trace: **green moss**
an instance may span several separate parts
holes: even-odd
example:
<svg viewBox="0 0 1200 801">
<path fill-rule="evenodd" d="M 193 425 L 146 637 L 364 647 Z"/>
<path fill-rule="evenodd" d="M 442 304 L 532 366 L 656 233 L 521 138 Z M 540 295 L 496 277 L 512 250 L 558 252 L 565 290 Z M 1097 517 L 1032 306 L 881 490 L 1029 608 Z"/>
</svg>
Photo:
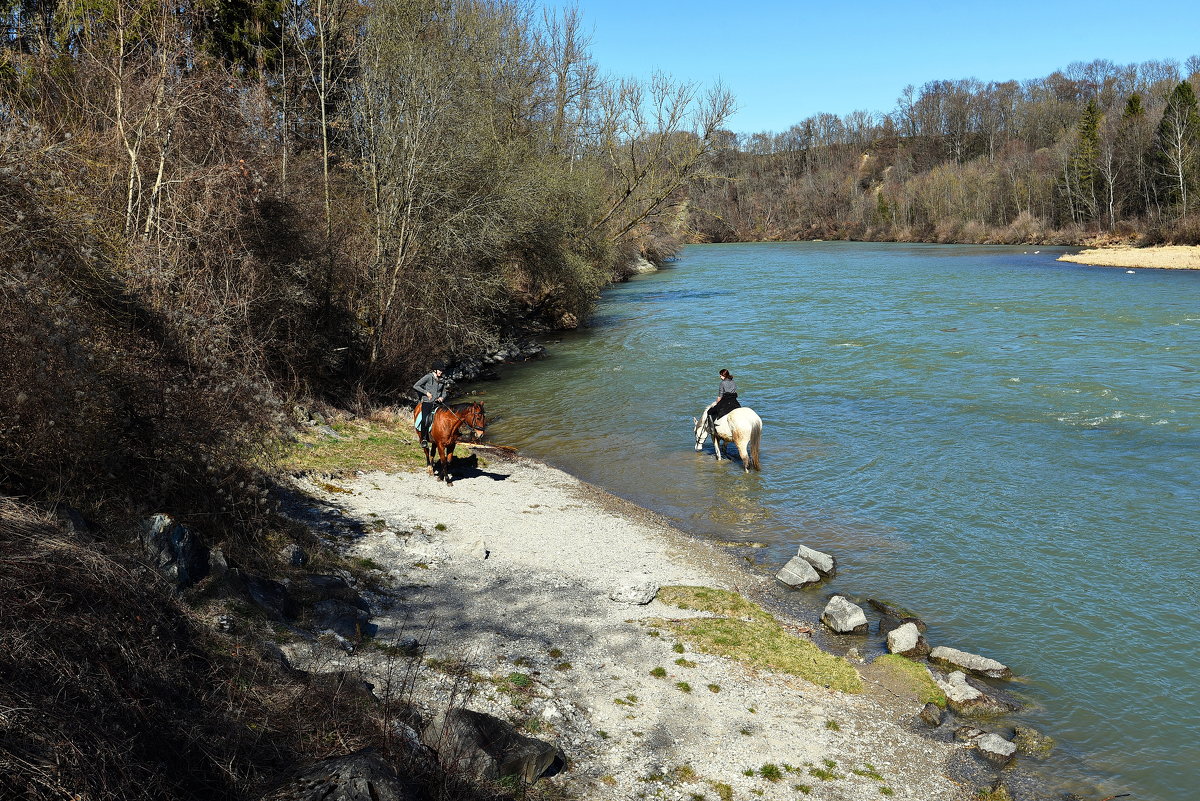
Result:
<svg viewBox="0 0 1200 801">
<path fill-rule="evenodd" d="M 438 523 L 433 527 L 438 531 L 447 531 L 447 526 L 443 523 Z"/>
<path fill-rule="evenodd" d="M 557 659 L 562 657 L 563 653 L 560 649 L 556 648 L 552 648 L 548 650 L 548 655 L 552 658 Z"/>
<path fill-rule="evenodd" d="M 946 696 L 933 679 L 926 667 L 922 664 L 897 654 L 888 654 L 879 657 L 872 662 L 872 666 L 878 666 L 909 686 L 921 703 L 933 703 L 944 709 L 947 704 Z"/>
<path fill-rule="evenodd" d="M 778 621 L 761 607 L 730 591 L 701 587 L 668 586 L 661 589 L 658 598 L 663 602 L 683 608 L 711 612 L 723 616 L 675 621 L 662 621 L 661 625 L 671 626 L 677 636 L 696 650 L 728 657 L 752 666 L 799 676 L 819 685 L 844 692 L 857 693 L 862 691 L 861 678 L 847 660 L 824 652 L 814 644 L 789 634 Z"/>
</svg>

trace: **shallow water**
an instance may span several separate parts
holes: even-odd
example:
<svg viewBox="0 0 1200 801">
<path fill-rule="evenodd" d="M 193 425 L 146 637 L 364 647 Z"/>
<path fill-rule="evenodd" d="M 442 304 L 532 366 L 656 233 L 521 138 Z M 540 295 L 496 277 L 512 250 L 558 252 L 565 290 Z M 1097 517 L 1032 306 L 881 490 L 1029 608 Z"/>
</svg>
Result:
<svg viewBox="0 0 1200 801">
<path fill-rule="evenodd" d="M 493 441 L 513 445 L 676 520 L 695 533 L 770 545 L 752 556 L 771 571 L 786 561 L 799 541 L 839 557 L 839 573 L 829 589 L 893 599 L 920 612 L 931 624 L 931 640 L 992 656 L 1012 666 L 1032 707 L 1020 718 L 1056 736 L 1061 746 L 1046 770 L 1070 782 L 1080 773 L 1100 778 L 1105 791 L 1164 801 L 1191 799 L 1200 783 L 1200 652 L 1192 626 L 1198 607 L 1200 466 L 1200 272 L 1136 271 L 1055 263 L 1056 249 L 841 243 L 693 245 L 670 268 L 608 290 L 590 329 L 550 343 L 551 359 L 513 368 L 502 383 L 484 385 Z M 763 472 L 749 475 L 692 449 L 690 418 L 714 398 L 720 366 L 735 373 L 742 400 L 764 418 Z"/>
</svg>

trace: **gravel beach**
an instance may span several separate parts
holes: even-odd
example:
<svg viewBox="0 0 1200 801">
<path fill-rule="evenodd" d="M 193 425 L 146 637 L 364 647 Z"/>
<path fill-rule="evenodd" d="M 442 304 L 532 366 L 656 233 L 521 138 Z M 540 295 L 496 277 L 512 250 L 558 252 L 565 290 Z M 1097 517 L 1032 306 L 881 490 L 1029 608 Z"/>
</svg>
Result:
<svg viewBox="0 0 1200 801">
<path fill-rule="evenodd" d="M 660 622 L 705 614 L 634 596 L 672 585 L 696 585 L 734 590 L 752 599 L 770 579 L 742 570 L 723 549 L 686 535 L 650 513 L 537 461 L 480 447 L 480 463 L 449 487 L 421 472 L 360 474 L 352 481 L 297 480 L 305 491 L 338 509 L 364 533 L 338 545 L 381 573 L 372 611 L 380 642 L 417 637 L 429 666 L 458 665 L 455 670 L 421 669 L 411 692 L 417 705 L 431 714 L 453 702 L 498 716 L 563 749 L 569 768 L 552 780 L 574 797 L 594 799 L 666 798 L 869 799 L 886 797 L 916 801 L 956 801 L 974 796 L 979 760 L 943 727 L 934 731 L 917 719 L 922 703 L 867 665 L 856 663 L 866 689 L 862 694 L 844 694 L 789 675 L 751 669 L 738 662 L 685 647 Z M 375 650 L 362 648 L 353 654 L 325 652 L 321 658 L 337 666 L 358 668 L 378 684 L 389 662 Z M 783 620 L 784 626 L 804 637 L 804 624 Z M 465 687 L 464 665 L 473 679 Z"/>
</svg>

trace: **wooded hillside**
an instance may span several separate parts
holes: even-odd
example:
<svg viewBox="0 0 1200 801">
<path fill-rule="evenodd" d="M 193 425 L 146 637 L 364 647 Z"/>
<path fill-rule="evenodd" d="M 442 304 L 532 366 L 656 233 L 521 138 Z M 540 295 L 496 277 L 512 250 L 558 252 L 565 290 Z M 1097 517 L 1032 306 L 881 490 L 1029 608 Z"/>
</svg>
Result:
<svg viewBox="0 0 1200 801">
<path fill-rule="evenodd" d="M 726 136 L 716 171 L 734 180 L 708 181 L 692 192 L 693 224 L 700 238 L 711 241 L 834 238 L 945 242 L 1072 243 L 1099 236 L 1186 243 L 1200 241 L 1200 118 L 1197 114 L 1196 89 L 1200 84 L 1200 57 L 1191 57 L 1184 66 L 1168 61 L 1121 66 L 1107 61 L 1081 62 L 1041 79 L 986 83 L 976 80 L 939 80 L 903 89 L 894 109 L 886 113 L 856 112 L 843 117 L 823 113 L 804 120 L 784 132 Z"/>
</svg>

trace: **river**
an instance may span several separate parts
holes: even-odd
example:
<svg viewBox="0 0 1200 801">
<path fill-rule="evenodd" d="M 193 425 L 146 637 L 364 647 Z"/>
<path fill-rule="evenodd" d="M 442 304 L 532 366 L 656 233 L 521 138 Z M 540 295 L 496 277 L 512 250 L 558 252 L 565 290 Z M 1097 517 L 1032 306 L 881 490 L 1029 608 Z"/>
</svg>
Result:
<svg viewBox="0 0 1200 801">
<path fill-rule="evenodd" d="M 1200 781 L 1200 655 L 1192 628 L 1198 615 L 1200 472 L 1200 273 L 1097 268 L 1054 262 L 1061 249 L 852 243 L 773 243 L 691 246 L 668 268 L 607 290 L 588 330 L 550 338 L 550 359 L 513 367 L 501 383 L 482 385 L 494 423 L 490 436 L 668 516 L 697 535 L 767 545 L 744 552 L 765 571 L 775 571 L 802 543 L 838 556 L 839 574 L 814 600 L 831 589 L 892 599 L 919 612 L 931 625 L 930 640 L 993 657 L 1013 667 L 1030 707 L 1018 717 L 1059 740 L 1050 773 L 1099 777 L 1104 787 L 1159 801 L 1191 800 Z M 722 366 L 734 373 L 742 400 L 764 418 L 763 472 L 749 475 L 692 448 L 691 419 L 713 398 Z"/>
</svg>

